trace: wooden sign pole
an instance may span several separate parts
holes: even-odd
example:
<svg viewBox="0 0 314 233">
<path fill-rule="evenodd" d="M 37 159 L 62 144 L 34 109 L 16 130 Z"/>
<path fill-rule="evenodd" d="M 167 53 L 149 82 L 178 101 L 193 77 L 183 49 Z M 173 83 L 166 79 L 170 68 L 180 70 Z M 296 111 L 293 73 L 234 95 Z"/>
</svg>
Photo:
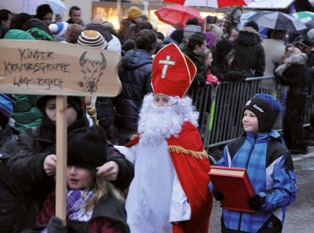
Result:
<svg viewBox="0 0 314 233">
<path fill-rule="evenodd" d="M 121 58 L 119 54 L 110 51 L 97 49 L 80 45 L 59 43 L 55 42 L 45 41 L 9 40 L 4 39 L 0 41 L 0 92 L 4 93 L 19 94 L 42 95 L 52 95 L 57 96 L 56 103 L 56 112 L 57 116 L 56 129 L 56 153 L 57 157 L 56 178 L 56 216 L 66 223 L 66 191 L 67 143 L 67 122 L 66 118 L 67 100 L 67 96 L 100 96 L 113 97 L 118 95 L 121 90 L 121 83 L 116 68 Z"/>
<path fill-rule="evenodd" d="M 66 117 L 67 101 L 67 96 L 56 96 L 56 117 L 57 121 L 56 134 L 56 153 L 57 157 L 56 184 L 56 216 L 62 220 L 65 225 L 66 222 L 66 187 L 67 183 L 66 181 L 67 153 L 67 121 Z"/>
</svg>

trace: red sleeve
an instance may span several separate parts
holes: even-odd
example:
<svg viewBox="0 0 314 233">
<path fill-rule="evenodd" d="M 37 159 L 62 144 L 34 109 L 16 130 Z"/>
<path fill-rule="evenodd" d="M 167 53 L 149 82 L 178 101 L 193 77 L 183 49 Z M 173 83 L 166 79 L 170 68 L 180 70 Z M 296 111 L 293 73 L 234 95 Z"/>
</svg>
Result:
<svg viewBox="0 0 314 233">
<path fill-rule="evenodd" d="M 49 221 L 51 217 L 55 215 L 55 194 L 50 194 L 44 202 L 41 210 L 37 217 L 36 224 L 37 225 L 44 224 L 48 224 Z"/>
</svg>

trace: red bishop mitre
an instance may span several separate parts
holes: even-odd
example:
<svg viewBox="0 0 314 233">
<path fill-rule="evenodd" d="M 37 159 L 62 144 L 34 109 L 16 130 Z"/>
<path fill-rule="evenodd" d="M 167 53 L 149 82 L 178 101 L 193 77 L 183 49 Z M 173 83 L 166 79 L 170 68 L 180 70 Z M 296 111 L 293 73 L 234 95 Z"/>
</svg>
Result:
<svg viewBox="0 0 314 233">
<path fill-rule="evenodd" d="M 191 84 L 195 76 L 197 69 L 195 65 L 190 58 L 183 54 L 179 48 L 174 43 L 170 43 L 161 49 L 156 55 L 153 61 L 152 68 L 152 86 L 154 94 L 162 94 L 171 96 L 175 97 L 176 96 L 183 97 Z"/>
</svg>

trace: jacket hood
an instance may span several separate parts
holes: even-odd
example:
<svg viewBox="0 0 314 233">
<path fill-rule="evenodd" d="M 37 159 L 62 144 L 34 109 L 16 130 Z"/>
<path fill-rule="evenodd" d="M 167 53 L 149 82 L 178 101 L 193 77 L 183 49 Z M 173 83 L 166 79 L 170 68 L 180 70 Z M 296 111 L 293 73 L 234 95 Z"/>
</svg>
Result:
<svg viewBox="0 0 314 233">
<path fill-rule="evenodd" d="M 308 57 L 305 53 L 298 53 L 300 54 L 295 54 L 287 58 L 284 62 L 284 63 L 277 67 L 277 69 L 275 71 L 277 75 L 281 76 L 285 70 L 291 66 L 292 65 L 306 65 Z"/>
<path fill-rule="evenodd" d="M 50 35 L 52 36 L 52 35 L 47 25 L 46 26 L 43 22 L 36 18 L 32 18 L 28 20 L 24 23 L 23 28 L 23 30 L 27 31 L 28 30 L 32 28 L 37 28 L 44 31 Z"/>
<path fill-rule="evenodd" d="M 151 64 L 153 59 L 151 55 L 152 54 L 150 54 L 143 50 L 137 49 L 131 49 L 133 50 L 129 50 L 123 57 L 121 61 L 122 68 L 123 67 L 127 69 L 133 70 L 137 68 L 146 64 Z"/>
<path fill-rule="evenodd" d="M 245 27 L 241 29 L 238 36 L 236 40 L 236 42 L 245 46 L 247 46 L 257 44 L 262 42 L 262 40 L 258 32 L 251 27 Z"/>
</svg>

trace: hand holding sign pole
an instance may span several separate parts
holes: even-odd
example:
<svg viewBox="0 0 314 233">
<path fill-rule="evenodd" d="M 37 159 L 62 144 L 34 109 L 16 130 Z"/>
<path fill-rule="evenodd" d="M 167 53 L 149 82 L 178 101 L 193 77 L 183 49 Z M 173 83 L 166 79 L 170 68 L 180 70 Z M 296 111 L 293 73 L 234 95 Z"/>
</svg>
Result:
<svg viewBox="0 0 314 233">
<path fill-rule="evenodd" d="M 67 96 L 84 96 L 88 95 L 112 97 L 118 95 L 121 90 L 121 84 L 116 71 L 116 67 L 121 58 L 118 54 L 110 51 L 91 48 L 72 44 L 68 44 L 46 41 L 4 40 L 0 40 L 0 92 L 15 94 L 48 95 L 57 95 L 56 107 L 57 111 L 56 140 L 57 165 L 56 172 L 56 216 L 63 220 L 64 224 L 66 219 L 66 170 L 67 162 L 66 158 L 67 152 L 67 124 L 66 120 Z"/>
</svg>

